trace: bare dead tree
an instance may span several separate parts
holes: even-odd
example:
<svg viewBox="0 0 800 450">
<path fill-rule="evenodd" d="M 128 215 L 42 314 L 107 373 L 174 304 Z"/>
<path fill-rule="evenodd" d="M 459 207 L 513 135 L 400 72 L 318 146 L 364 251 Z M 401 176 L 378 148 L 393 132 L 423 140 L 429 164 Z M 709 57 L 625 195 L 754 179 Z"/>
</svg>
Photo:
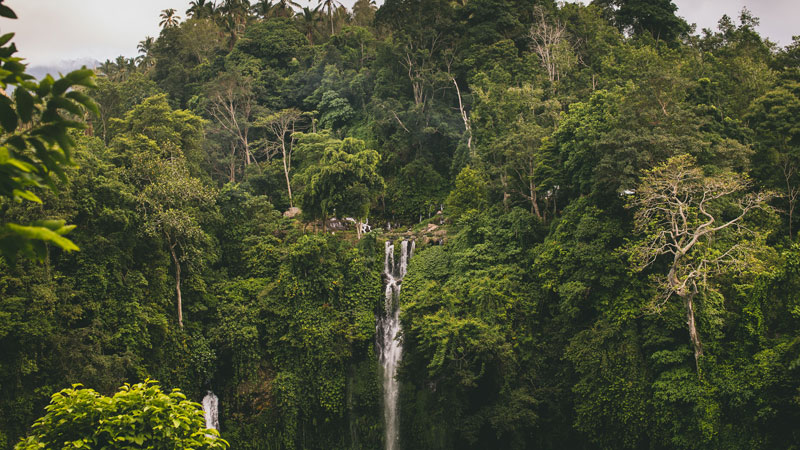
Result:
<svg viewBox="0 0 800 450">
<path fill-rule="evenodd" d="M 527 191 L 517 190 L 520 195 L 531 203 L 531 213 L 541 220 L 543 217 L 538 204 L 538 196 L 537 187 L 535 183 L 533 175 L 535 168 L 535 157 L 532 153 L 529 157 L 524 160 L 523 167 L 515 167 L 514 170 L 518 179 L 522 182 L 527 184 Z"/>
<path fill-rule="evenodd" d="M 451 68 L 455 53 L 451 51 L 446 57 L 447 75 L 452 82 L 455 88 L 457 96 L 459 111 L 465 127 L 465 134 L 467 138 L 467 147 L 471 160 L 476 158 L 472 145 L 472 138 L 473 138 L 470 118 L 467 110 L 464 104 L 461 91 L 456 79 L 451 72 Z"/>
<path fill-rule="evenodd" d="M 290 108 L 259 118 L 256 122 L 257 126 L 266 128 L 270 134 L 274 136 L 278 152 L 281 154 L 289 199 L 290 207 L 294 206 L 290 179 L 291 161 L 295 137 L 294 136 L 295 128 L 297 121 L 301 118 L 302 114 L 298 109 Z"/>
<path fill-rule="evenodd" d="M 748 179 L 732 172 L 706 177 L 690 155 L 682 155 L 670 159 L 645 174 L 628 206 L 636 209 L 634 220 L 635 231 L 643 236 L 630 244 L 626 249 L 637 270 L 643 270 L 665 255 L 672 259 L 667 275 L 657 278 L 662 295 L 651 306 L 652 312 L 659 312 L 673 295 L 680 297 L 685 305 L 690 339 L 693 346 L 696 366 L 699 375 L 699 360 L 703 353 L 702 343 L 696 324 L 694 299 L 699 290 L 698 285 L 703 284 L 709 275 L 717 274 L 727 269 L 743 265 L 752 252 L 755 233 L 743 224 L 745 216 L 754 210 L 765 208 L 772 194 L 764 192 L 745 193 L 750 186 Z M 732 209 L 737 212 L 724 220 L 720 208 L 724 201 L 728 212 Z"/>
<path fill-rule="evenodd" d="M 442 46 L 443 36 L 441 32 L 437 32 L 417 41 L 412 39 L 408 39 L 403 48 L 399 62 L 405 68 L 411 84 L 415 105 L 423 109 L 432 95 L 434 91 L 436 56 Z"/>
<path fill-rule="evenodd" d="M 208 85 L 207 92 L 209 100 L 207 110 L 218 126 L 243 150 L 245 166 L 255 161 L 251 151 L 249 139 L 250 122 L 256 103 L 251 87 L 252 81 L 247 77 L 240 76 L 236 74 L 224 74 Z M 231 155 L 236 153 L 234 148 Z"/>
<path fill-rule="evenodd" d="M 457 95 L 461 117 L 464 123 L 465 129 L 465 133 L 467 137 L 467 147 L 470 157 L 474 159 L 476 155 L 474 153 L 472 146 L 472 133 L 470 119 L 463 103 L 460 89 L 456 80 L 451 74 L 450 77 L 455 87 Z"/>
<path fill-rule="evenodd" d="M 572 45 L 569 40 L 565 25 L 560 20 L 549 17 L 544 8 L 537 5 L 534 9 L 534 21 L 529 31 L 529 37 L 531 41 L 531 48 L 539 57 L 542 64 L 546 71 L 551 82 L 559 81 L 563 70 L 577 63 L 577 57 L 573 54 Z"/>
</svg>

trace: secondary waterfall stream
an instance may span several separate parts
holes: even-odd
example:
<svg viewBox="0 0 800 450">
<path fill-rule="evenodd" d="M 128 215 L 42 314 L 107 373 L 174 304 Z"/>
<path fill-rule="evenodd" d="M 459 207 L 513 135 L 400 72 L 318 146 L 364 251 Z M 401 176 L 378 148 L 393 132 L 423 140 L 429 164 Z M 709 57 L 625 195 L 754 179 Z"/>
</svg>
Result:
<svg viewBox="0 0 800 450">
<path fill-rule="evenodd" d="M 202 403 L 206 425 L 206 428 L 219 430 L 218 409 L 218 398 L 212 391 L 207 391 L 207 395 L 203 399 Z"/>
<path fill-rule="evenodd" d="M 400 329 L 399 310 L 399 295 L 402 281 L 407 271 L 407 265 L 413 254 L 415 247 L 415 241 L 403 240 L 401 244 L 399 265 L 395 264 L 395 245 L 389 241 L 385 242 L 384 276 L 385 290 L 385 299 L 384 312 L 377 322 L 377 344 L 380 351 L 380 361 L 383 368 L 383 383 L 385 434 L 385 450 L 397 450 L 399 443 L 399 422 L 397 401 L 399 392 L 399 385 L 396 377 L 397 367 L 400 361 L 402 353 L 402 344 L 397 338 Z"/>
</svg>

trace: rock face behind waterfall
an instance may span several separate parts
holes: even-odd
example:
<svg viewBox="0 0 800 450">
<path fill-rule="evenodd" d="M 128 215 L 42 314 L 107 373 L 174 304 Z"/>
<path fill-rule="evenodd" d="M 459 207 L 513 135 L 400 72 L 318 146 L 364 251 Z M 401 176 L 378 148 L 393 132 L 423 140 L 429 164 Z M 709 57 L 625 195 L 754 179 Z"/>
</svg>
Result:
<svg viewBox="0 0 800 450">
<path fill-rule="evenodd" d="M 407 271 L 407 265 L 413 254 L 415 246 L 415 241 L 403 240 L 401 244 L 399 265 L 395 260 L 395 245 L 387 240 L 385 244 L 384 270 L 385 300 L 383 315 L 378 317 L 376 335 L 380 358 L 380 362 L 383 368 L 383 389 L 385 432 L 385 450 L 396 450 L 399 446 L 399 427 L 398 404 L 399 385 L 396 379 L 397 368 L 402 356 L 402 344 L 398 338 L 400 330 L 399 309 L 399 297 L 402 281 Z"/>
</svg>

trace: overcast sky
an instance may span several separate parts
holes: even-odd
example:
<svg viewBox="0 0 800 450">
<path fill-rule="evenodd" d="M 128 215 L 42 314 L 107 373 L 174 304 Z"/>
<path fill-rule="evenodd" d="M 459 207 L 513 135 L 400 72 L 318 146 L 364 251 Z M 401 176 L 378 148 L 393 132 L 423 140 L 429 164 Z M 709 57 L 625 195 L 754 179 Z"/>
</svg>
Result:
<svg viewBox="0 0 800 450">
<path fill-rule="evenodd" d="M 0 19 L 0 33 L 16 32 L 15 41 L 20 52 L 19 56 L 25 57 L 31 65 L 48 65 L 70 60 L 88 58 L 101 61 L 114 58 L 119 55 L 136 56 L 136 45 L 146 36 L 157 36 L 160 11 L 167 8 L 175 8 L 183 19 L 190 0 L 6 0 L 5 4 L 14 9 L 20 18 L 16 20 Z M 736 18 L 742 7 L 746 7 L 762 21 L 758 32 L 783 46 L 790 43 L 792 35 L 800 35 L 800 0 L 674 0 L 679 8 L 678 13 L 690 23 L 696 23 L 699 30 L 703 28 L 716 28 L 716 23 L 724 13 Z M 351 6 L 354 0 L 343 0 L 344 5 Z"/>
</svg>

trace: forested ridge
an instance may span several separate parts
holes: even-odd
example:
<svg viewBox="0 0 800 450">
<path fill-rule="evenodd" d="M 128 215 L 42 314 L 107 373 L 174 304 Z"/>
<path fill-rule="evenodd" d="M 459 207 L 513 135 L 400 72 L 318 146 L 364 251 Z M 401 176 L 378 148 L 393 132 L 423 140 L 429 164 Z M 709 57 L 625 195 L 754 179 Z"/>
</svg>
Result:
<svg viewBox="0 0 800 450">
<path fill-rule="evenodd" d="M 55 414 L 32 429 L 55 393 L 76 383 L 110 396 L 124 384 L 157 379 L 166 395 L 150 382 L 122 392 L 107 408 L 136 404 L 140 391 L 184 415 L 211 390 L 219 397 L 220 436 L 235 449 L 387 449 L 376 320 L 386 313 L 385 241 L 416 241 L 400 296 L 402 359 L 399 364 L 399 449 L 793 449 L 800 447 L 800 213 L 800 36 L 783 48 L 759 35 L 751 12 L 721 17 L 717 30 L 696 30 L 681 18 L 672 0 L 595 0 L 588 5 L 540 0 L 387 0 L 379 7 L 368 0 L 357 0 L 350 11 L 334 0 L 304 8 L 290 0 L 193 0 L 188 11 L 163 10 L 160 35 L 140 41 L 138 58 L 120 58 L 58 80 L 29 81 L 9 39 L 0 38 L 0 83 L 9 90 L 0 103 L 0 448 L 62 448 L 85 432 L 116 436 L 113 420 L 93 432 L 81 414 L 56 444 L 30 435 L 65 426 Z M 139 435 L 120 448 L 144 448 Z M 210 437 L 196 448 L 225 447 Z M 101 448 L 87 437 L 74 448 Z"/>
</svg>

